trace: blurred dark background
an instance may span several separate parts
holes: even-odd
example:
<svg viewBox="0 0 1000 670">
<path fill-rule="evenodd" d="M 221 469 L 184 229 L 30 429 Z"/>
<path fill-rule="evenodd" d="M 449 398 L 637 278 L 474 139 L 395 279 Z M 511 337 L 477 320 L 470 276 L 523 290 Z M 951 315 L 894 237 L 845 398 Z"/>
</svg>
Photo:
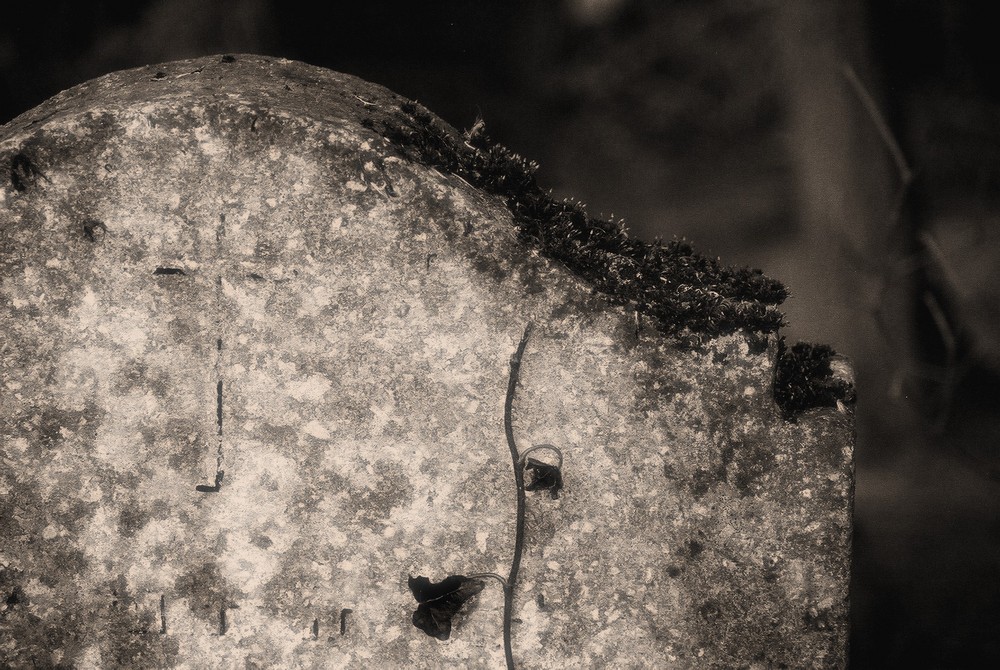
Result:
<svg viewBox="0 0 1000 670">
<path fill-rule="evenodd" d="M 1000 248 L 1000 78 L 995 73 L 996 29 L 988 3 L 952 0 L 598 0 L 303 3 L 272 0 L 129 0 L 78 2 L 53 0 L 5 6 L 0 27 L 0 124 L 63 89 L 115 69 L 214 53 L 257 52 L 297 59 L 358 75 L 418 100 L 461 129 L 482 117 L 491 136 L 542 165 L 539 180 L 558 195 L 582 200 L 594 215 L 622 217 L 638 237 L 684 237 L 730 264 L 757 266 L 788 283 L 793 295 L 786 304 L 788 338 L 830 343 L 855 361 L 859 390 L 852 660 L 854 667 L 1000 667 Z"/>
</svg>

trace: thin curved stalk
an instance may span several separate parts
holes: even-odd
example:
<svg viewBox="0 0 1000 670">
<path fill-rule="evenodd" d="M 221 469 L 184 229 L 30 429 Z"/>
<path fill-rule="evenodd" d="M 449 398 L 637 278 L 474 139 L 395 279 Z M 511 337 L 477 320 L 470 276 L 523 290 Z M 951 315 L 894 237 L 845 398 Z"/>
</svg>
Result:
<svg viewBox="0 0 1000 670">
<path fill-rule="evenodd" d="M 515 538 L 511 567 L 504 588 L 503 640 L 507 669 L 514 670 L 515 666 L 513 658 L 511 640 L 511 626 L 514 591 L 519 570 L 524 543 L 525 509 L 526 500 L 523 471 L 513 434 L 512 417 L 513 401 L 519 377 L 521 361 L 531 330 L 530 322 L 526 327 L 515 354 L 511 357 L 509 378 L 504 410 L 504 420 L 505 432 L 514 470 L 517 500 Z"/>
<path fill-rule="evenodd" d="M 540 445 L 535 445 L 529 448 L 522 453 L 519 460 L 522 467 L 523 468 L 528 455 L 532 452 L 542 450 L 548 450 L 556 453 L 558 460 L 556 467 L 561 468 L 563 463 L 563 455 L 561 450 L 553 445 L 547 444 L 538 444 Z"/>
<path fill-rule="evenodd" d="M 506 579 L 497 573 L 489 572 L 482 573 L 478 573 L 466 576 L 467 579 L 478 579 L 491 578 L 497 580 L 501 584 L 505 591 L 506 591 L 508 583 Z"/>
</svg>

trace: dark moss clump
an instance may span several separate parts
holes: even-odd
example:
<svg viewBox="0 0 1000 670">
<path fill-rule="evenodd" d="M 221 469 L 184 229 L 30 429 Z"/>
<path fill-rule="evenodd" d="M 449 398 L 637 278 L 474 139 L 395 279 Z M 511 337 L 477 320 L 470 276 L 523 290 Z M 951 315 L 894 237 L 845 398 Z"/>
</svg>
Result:
<svg viewBox="0 0 1000 670">
<path fill-rule="evenodd" d="M 839 401 L 849 404 L 854 402 L 855 392 L 852 384 L 834 376 L 830 362 L 835 353 L 830 346 L 798 343 L 788 349 L 782 339 L 779 344 L 779 352 L 776 365 L 773 389 L 774 398 L 787 420 L 793 420 L 805 410 L 816 407 L 836 407 Z"/>
<path fill-rule="evenodd" d="M 752 332 L 774 333 L 783 323 L 783 315 L 774 308 L 788 296 L 783 285 L 756 270 L 727 268 L 694 252 L 690 245 L 682 241 L 648 243 L 629 237 L 621 224 L 589 217 L 581 204 L 555 200 L 535 183 L 537 166 L 489 139 L 478 126 L 460 136 L 416 103 L 408 102 L 376 119 L 364 119 L 363 124 L 392 142 L 411 160 L 451 173 L 479 188 L 504 198 L 516 221 L 521 239 L 548 257 L 560 261 L 616 303 L 626 305 L 651 318 L 660 331 L 689 343 L 743 329 Z"/>
</svg>

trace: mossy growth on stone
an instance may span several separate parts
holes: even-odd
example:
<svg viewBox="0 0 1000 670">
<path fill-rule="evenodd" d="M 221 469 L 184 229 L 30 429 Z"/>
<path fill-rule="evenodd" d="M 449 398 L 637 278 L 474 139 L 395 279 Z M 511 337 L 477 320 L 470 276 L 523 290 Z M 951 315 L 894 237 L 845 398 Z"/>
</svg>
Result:
<svg viewBox="0 0 1000 670">
<path fill-rule="evenodd" d="M 591 217 L 580 202 L 557 201 L 538 185 L 535 175 L 539 166 L 489 138 L 480 122 L 460 136 L 415 101 L 407 101 L 377 119 L 368 116 L 362 124 L 394 143 L 408 159 L 448 172 L 485 191 L 503 198 L 514 217 L 520 239 L 579 275 L 613 303 L 624 305 L 653 320 L 659 330 L 684 345 L 698 344 L 708 338 L 745 330 L 755 343 L 755 335 L 777 332 L 784 324 L 783 315 L 777 308 L 789 295 L 785 285 L 755 269 L 726 267 L 717 260 L 696 253 L 692 245 L 682 240 L 646 242 L 629 236 L 622 223 Z M 782 345 L 775 377 L 774 398 L 789 421 L 806 409 L 854 402 L 853 385 L 831 376 L 829 361 L 836 354 L 830 347 L 801 344 L 789 350 Z"/>
<path fill-rule="evenodd" d="M 556 200 L 538 185 L 535 176 L 538 165 L 526 160 L 479 131 L 468 131 L 461 138 L 415 102 L 403 102 L 394 116 L 365 120 L 365 125 L 391 141 L 410 159 L 451 173 L 487 192 L 503 197 L 514 216 L 520 237 L 545 256 L 560 261 L 616 303 L 629 305 L 642 315 L 652 318 L 659 330 L 686 343 L 698 343 L 702 338 L 732 333 L 739 329 L 764 333 L 776 332 L 783 324 L 783 315 L 776 308 L 788 295 L 781 282 L 767 277 L 758 270 L 725 267 L 716 260 L 697 254 L 686 241 L 646 242 L 629 236 L 621 223 L 590 217 L 580 203 Z"/>
<path fill-rule="evenodd" d="M 838 403 L 854 403 L 855 391 L 851 383 L 835 375 L 830 364 L 836 354 L 830 346 L 800 342 L 788 349 L 782 337 L 779 346 L 779 353 L 776 364 L 773 394 L 786 419 L 792 420 L 807 409 L 819 407 L 836 407 Z"/>
</svg>

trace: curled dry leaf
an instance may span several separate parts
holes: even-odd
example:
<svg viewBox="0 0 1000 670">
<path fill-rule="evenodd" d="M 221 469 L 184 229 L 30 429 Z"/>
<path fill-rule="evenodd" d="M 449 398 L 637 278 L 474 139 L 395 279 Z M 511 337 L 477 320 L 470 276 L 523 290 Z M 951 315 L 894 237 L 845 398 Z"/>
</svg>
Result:
<svg viewBox="0 0 1000 670">
<path fill-rule="evenodd" d="M 408 586 L 419 604 L 412 617 L 413 624 L 427 634 L 442 640 L 448 640 L 452 625 L 452 619 L 468 600 L 483 590 L 486 582 L 477 578 L 469 578 L 462 575 L 452 575 L 437 583 L 432 583 L 426 576 L 409 577 Z"/>
<path fill-rule="evenodd" d="M 538 460 L 528 457 L 524 467 L 526 471 L 531 471 L 532 477 L 532 481 L 524 487 L 526 491 L 548 490 L 553 499 L 557 499 L 559 490 L 562 488 L 563 484 L 560 466 L 548 464 Z"/>
</svg>

